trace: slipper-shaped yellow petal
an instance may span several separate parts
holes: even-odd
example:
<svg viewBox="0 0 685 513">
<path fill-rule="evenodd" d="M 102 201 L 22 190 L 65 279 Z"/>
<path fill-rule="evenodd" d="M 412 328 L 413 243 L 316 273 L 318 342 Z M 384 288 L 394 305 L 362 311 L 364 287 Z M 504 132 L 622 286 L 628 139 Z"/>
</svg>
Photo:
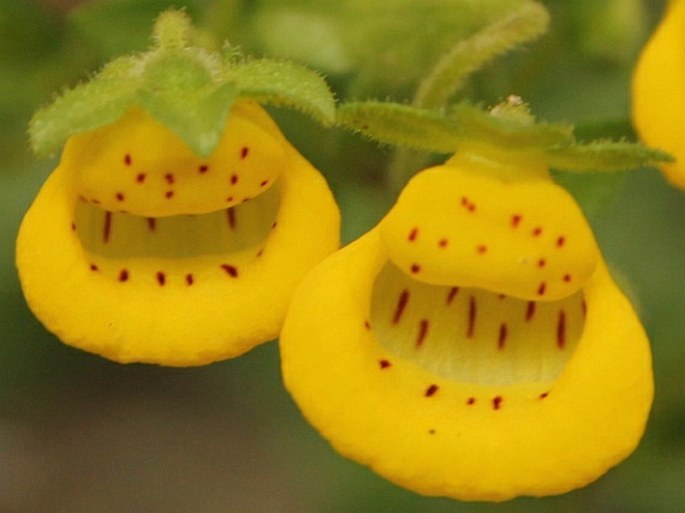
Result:
<svg viewBox="0 0 685 513">
<path fill-rule="evenodd" d="M 669 1 L 665 15 L 641 53 L 633 75 L 632 92 L 632 114 L 635 127 L 641 138 L 645 143 L 668 152 L 675 157 L 676 162 L 660 165 L 662 170 L 669 181 L 680 188 L 685 188 L 685 146 L 683 134 L 683 119 L 685 115 L 685 95 L 682 91 L 685 87 L 685 2 L 681 0 Z"/>
<path fill-rule="evenodd" d="M 234 107 L 218 149 L 206 159 L 196 157 L 178 137 L 141 110 L 132 110 L 116 123 L 69 139 L 59 166 L 47 180 L 22 222 L 17 243 L 17 264 L 25 296 L 36 316 L 65 343 L 123 362 L 145 362 L 179 366 L 197 365 L 236 356 L 278 335 L 292 291 L 308 270 L 339 246 L 339 211 L 322 176 L 287 142 L 269 116 L 255 104 L 239 101 Z"/>
<path fill-rule="evenodd" d="M 562 493 L 588 484 L 626 457 L 636 446 L 644 430 L 653 395 L 651 360 L 647 337 L 631 305 L 611 279 L 585 225 L 579 226 L 579 211 L 553 183 L 536 178 L 531 182 L 491 178 L 486 187 L 467 172 L 459 159 L 419 174 L 410 182 L 395 207 L 378 227 L 318 265 L 297 289 L 280 336 L 284 381 L 307 419 L 342 453 L 395 482 L 419 493 L 468 500 L 505 500 L 521 495 L 539 496 Z M 530 286 L 545 281 L 549 291 L 559 271 L 573 275 L 576 286 L 554 294 L 530 294 Z M 490 252 L 503 252 L 490 262 L 492 272 L 508 285 L 490 288 L 492 278 L 479 275 Z M 531 195 L 518 195 L 519 187 L 530 187 Z M 488 244 L 488 251 L 480 252 L 473 242 Z M 416 194 L 423 195 L 423 204 L 413 203 Z M 414 260 L 422 267 L 418 272 L 410 267 Z M 441 254 L 454 249 L 451 260 Z M 436 279 L 421 279 L 435 271 Z M 536 266 L 543 257 L 549 265 Z M 547 200 L 547 217 L 541 208 Z M 559 289 L 566 287 L 562 274 Z"/>
</svg>

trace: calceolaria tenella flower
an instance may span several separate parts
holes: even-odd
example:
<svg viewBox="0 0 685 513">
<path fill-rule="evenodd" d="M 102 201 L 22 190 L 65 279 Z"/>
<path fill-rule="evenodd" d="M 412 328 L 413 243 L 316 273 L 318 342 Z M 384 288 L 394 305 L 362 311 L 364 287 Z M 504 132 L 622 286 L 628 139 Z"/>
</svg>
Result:
<svg viewBox="0 0 685 513">
<path fill-rule="evenodd" d="M 260 91 L 252 96 L 297 104 L 307 101 L 281 93 L 276 79 L 260 86 L 248 82 L 273 67 L 282 76 L 290 69 L 284 63 L 228 63 L 225 77 L 210 54 L 194 54 L 169 35 L 171 48 L 160 47 L 132 62 L 116 63 L 82 88 L 73 90 L 34 120 L 34 145 L 39 131 L 69 136 L 58 167 L 49 177 L 22 222 L 17 243 L 17 264 L 25 297 L 37 317 L 64 342 L 121 362 L 146 362 L 177 366 L 197 365 L 238 355 L 278 335 L 293 288 L 313 265 L 339 246 L 339 212 L 324 179 L 287 141 L 267 113 L 250 96 L 252 86 Z M 99 98 L 96 107 L 87 105 L 88 88 L 108 87 L 119 95 L 112 98 Z M 157 32 L 188 22 L 181 13 L 168 13 L 159 20 Z M 65 128 L 50 129 L 50 118 L 68 113 L 78 119 Z M 185 103 L 202 86 L 215 92 L 198 96 L 197 105 Z M 100 106 L 105 123 L 93 123 L 91 110 Z M 120 111 L 110 117 L 107 102 L 120 105 Z M 166 91 L 163 85 L 163 75 L 170 80 Z M 174 92 L 180 96 L 180 104 L 174 105 Z M 318 77 L 307 77 L 317 86 Z"/>
<path fill-rule="evenodd" d="M 681 0 L 672 0 L 668 3 L 665 15 L 643 50 L 640 56 L 634 72 L 632 87 L 632 113 L 635 127 L 641 138 L 648 144 L 661 148 L 670 153 L 676 158 L 676 162 L 666 163 L 660 166 L 669 181 L 680 188 L 685 188 L 685 147 L 683 135 L 682 120 L 685 113 L 685 97 L 682 90 L 685 85 L 685 2 Z"/>
<path fill-rule="evenodd" d="M 630 454 L 642 436 L 653 396 L 651 360 L 647 337 L 631 305 L 612 280 L 588 224 L 572 197 L 549 178 L 548 162 L 586 158 L 569 147 L 567 152 L 506 150 L 466 140 L 448 162 L 422 171 L 411 179 L 386 217 L 374 229 L 318 265 L 306 278 L 294 296 L 281 336 L 284 381 L 305 416 L 342 454 L 367 465 L 390 480 L 419 493 L 469 500 L 505 500 L 520 495 L 538 496 L 561 493 L 588 484 Z M 366 131 L 379 116 L 370 104 L 371 116 L 358 122 Z M 455 132 L 457 141 L 470 136 Z M 381 127 L 401 126 L 380 121 Z"/>
</svg>

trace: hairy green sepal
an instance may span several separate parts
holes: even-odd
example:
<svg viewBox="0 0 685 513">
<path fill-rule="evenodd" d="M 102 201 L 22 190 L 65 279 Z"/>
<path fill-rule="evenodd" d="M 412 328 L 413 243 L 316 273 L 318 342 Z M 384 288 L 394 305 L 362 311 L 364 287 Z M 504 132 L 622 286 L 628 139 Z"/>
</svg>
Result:
<svg viewBox="0 0 685 513">
<path fill-rule="evenodd" d="M 208 156 L 213 152 L 219 141 L 232 105 L 239 98 L 296 108 L 324 124 L 331 124 L 336 116 L 334 98 L 323 78 L 316 73 L 301 66 L 282 61 L 237 59 L 233 49 L 226 49 L 226 56 L 192 44 L 198 37 L 188 17 L 182 11 L 167 11 L 158 17 L 154 30 L 154 46 L 148 52 L 113 60 L 89 80 L 65 92 L 52 103 L 35 114 L 29 126 L 31 145 L 36 154 L 46 156 L 59 149 L 70 136 L 113 123 L 134 106 L 141 107 L 174 132 L 199 156 Z"/>
<path fill-rule="evenodd" d="M 568 124 L 535 122 L 525 106 L 517 98 L 488 110 L 465 103 L 457 104 L 447 114 L 388 102 L 353 102 L 341 105 L 338 110 L 338 120 L 340 124 L 379 142 L 429 152 L 451 154 L 463 148 L 477 146 L 512 152 L 533 152 L 543 154 L 552 168 L 570 171 L 613 171 L 651 165 L 672 160 L 668 154 L 636 143 L 609 141 L 595 141 L 585 144 L 578 143 L 574 136 L 572 127 Z"/>
</svg>

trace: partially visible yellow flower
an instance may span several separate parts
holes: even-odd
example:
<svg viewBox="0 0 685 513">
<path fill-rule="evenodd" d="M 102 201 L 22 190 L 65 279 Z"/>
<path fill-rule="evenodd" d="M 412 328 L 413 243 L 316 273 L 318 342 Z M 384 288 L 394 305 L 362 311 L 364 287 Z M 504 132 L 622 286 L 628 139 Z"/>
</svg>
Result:
<svg viewBox="0 0 685 513">
<path fill-rule="evenodd" d="M 411 180 L 386 218 L 374 229 L 317 266 L 296 291 L 280 338 L 284 381 L 307 419 L 343 454 L 366 465 L 387 478 L 418 493 L 470 500 L 505 500 L 521 495 L 541 496 L 562 493 L 590 483 L 630 454 L 642 436 L 653 396 L 651 360 L 647 337 L 630 303 L 612 281 L 585 218 L 569 194 L 550 180 L 544 161 L 512 155 L 460 153 L 445 164 L 421 172 Z"/>
<path fill-rule="evenodd" d="M 210 156 L 201 159 L 176 135 L 144 111 L 134 107 L 115 123 L 69 138 L 60 163 L 41 190 L 22 223 L 17 242 L 17 264 L 25 296 L 36 316 L 65 343 L 123 362 L 147 362 L 178 366 L 197 365 L 238 355 L 278 335 L 293 288 L 313 265 L 339 246 L 339 212 L 323 177 L 290 145 L 265 111 L 254 102 L 244 100 L 234 103 L 220 143 Z"/>
<path fill-rule="evenodd" d="M 685 117 L 685 18 L 685 2 L 681 0 L 671 0 L 668 5 L 665 15 L 643 50 L 635 69 L 632 87 L 632 113 L 635 126 L 642 140 L 647 144 L 663 149 L 675 157 L 676 162 L 664 164 L 660 166 L 669 181 L 680 188 L 685 188 L 685 127 L 682 122 Z"/>
</svg>

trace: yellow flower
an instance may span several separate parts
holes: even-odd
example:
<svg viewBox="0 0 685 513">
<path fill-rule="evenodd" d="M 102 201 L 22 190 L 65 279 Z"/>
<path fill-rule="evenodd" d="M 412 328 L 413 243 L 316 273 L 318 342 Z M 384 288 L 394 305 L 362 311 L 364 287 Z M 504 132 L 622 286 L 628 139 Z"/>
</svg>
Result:
<svg viewBox="0 0 685 513">
<path fill-rule="evenodd" d="M 632 113 L 635 126 L 640 136 L 645 143 L 662 149 L 672 154 L 677 159 L 675 163 L 664 164 L 660 166 L 669 181 L 680 188 L 685 188 L 685 150 L 683 120 L 685 116 L 685 95 L 683 91 L 685 84 L 685 3 L 681 0 L 672 0 L 668 5 L 665 15 L 643 50 L 635 69 L 632 87 Z"/>
<path fill-rule="evenodd" d="M 550 180 L 545 163 L 534 158 L 460 153 L 445 164 L 421 172 L 410 181 L 393 209 L 378 226 L 316 267 L 297 289 L 280 336 L 284 381 L 305 416 L 341 453 L 368 466 L 390 480 L 419 493 L 469 500 L 505 500 L 520 495 L 540 496 L 565 492 L 590 483 L 626 457 L 636 446 L 644 430 L 653 395 L 651 360 L 647 337 L 631 305 L 611 279 L 586 221 L 570 195 Z"/>
<path fill-rule="evenodd" d="M 243 100 L 234 104 L 219 145 L 208 158 L 199 158 L 174 134 L 141 109 L 133 108 L 115 123 L 69 138 L 58 167 L 49 177 L 22 222 L 17 243 L 17 264 L 24 292 L 31 309 L 46 327 L 68 344 L 123 362 L 147 362 L 180 366 L 201 364 L 238 355 L 278 335 L 293 289 L 309 269 L 339 246 L 339 211 L 323 178 L 285 139 L 269 116 L 257 104 Z"/>
</svg>

